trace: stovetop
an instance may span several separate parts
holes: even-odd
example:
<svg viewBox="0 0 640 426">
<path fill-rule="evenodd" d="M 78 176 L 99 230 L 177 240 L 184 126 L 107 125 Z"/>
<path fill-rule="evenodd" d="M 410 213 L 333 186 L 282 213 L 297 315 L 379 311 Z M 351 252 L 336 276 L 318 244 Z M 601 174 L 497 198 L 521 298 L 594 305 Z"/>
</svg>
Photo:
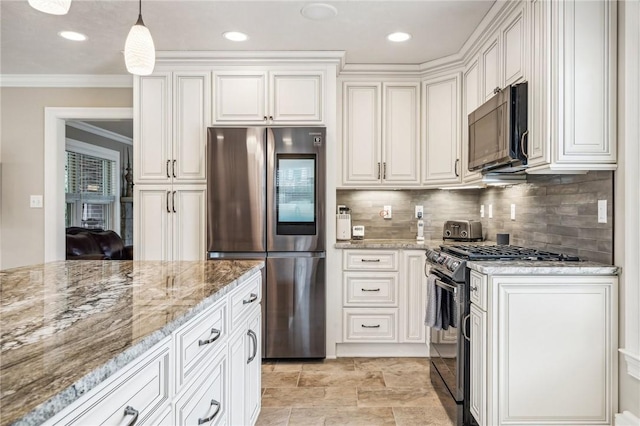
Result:
<svg viewBox="0 0 640 426">
<path fill-rule="evenodd" d="M 579 257 L 560 253 L 556 253 L 537 249 L 508 245 L 481 246 L 473 245 L 455 245 L 451 246 L 443 245 L 440 247 L 441 251 L 463 259 L 479 261 L 486 260 L 518 260 L 541 261 L 580 261 Z"/>
</svg>

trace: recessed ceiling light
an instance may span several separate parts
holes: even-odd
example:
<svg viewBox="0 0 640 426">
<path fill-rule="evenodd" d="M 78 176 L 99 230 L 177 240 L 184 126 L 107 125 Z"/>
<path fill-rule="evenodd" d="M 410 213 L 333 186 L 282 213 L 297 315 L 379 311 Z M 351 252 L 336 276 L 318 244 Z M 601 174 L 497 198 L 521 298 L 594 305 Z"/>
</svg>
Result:
<svg viewBox="0 0 640 426">
<path fill-rule="evenodd" d="M 77 32 L 71 31 L 61 31 L 57 34 L 64 38 L 69 40 L 76 41 L 85 41 L 87 38 L 87 36 L 83 34 Z"/>
<path fill-rule="evenodd" d="M 338 13 L 337 9 L 333 6 L 328 4 L 322 3 L 312 3 L 305 6 L 301 9 L 301 14 L 306 18 L 314 20 L 324 20 L 329 19 L 335 17 Z"/>
<path fill-rule="evenodd" d="M 239 32 L 234 31 L 231 31 L 223 33 L 223 37 L 231 41 L 245 41 L 249 38 L 246 34 Z"/>
<path fill-rule="evenodd" d="M 402 32 L 396 32 L 388 35 L 387 38 L 389 41 L 398 42 L 403 42 L 408 40 L 412 37 L 410 34 Z"/>
</svg>

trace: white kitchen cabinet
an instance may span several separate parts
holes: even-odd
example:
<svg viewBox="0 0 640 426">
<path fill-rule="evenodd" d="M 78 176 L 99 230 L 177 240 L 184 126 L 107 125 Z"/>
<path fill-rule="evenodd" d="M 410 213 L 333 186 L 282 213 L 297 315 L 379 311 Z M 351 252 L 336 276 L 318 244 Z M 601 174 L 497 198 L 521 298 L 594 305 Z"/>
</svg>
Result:
<svg viewBox="0 0 640 426">
<path fill-rule="evenodd" d="M 251 70 L 214 71 L 213 78 L 214 113 L 213 120 L 215 124 L 296 124 L 320 125 L 323 121 L 323 108 L 324 73 L 320 71 L 295 70 L 291 71 L 273 70 Z"/>
<path fill-rule="evenodd" d="M 526 33 L 527 13 L 527 6 L 525 1 L 522 5 L 512 12 L 503 23 L 500 30 L 501 46 L 501 67 L 502 71 L 501 76 L 501 87 L 503 87 L 520 82 L 526 74 L 527 47 L 526 43 L 527 39 Z"/>
<path fill-rule="evenodd" d="M 427 185 L 433 184 L 437 185 L 460 182 L 461 128 L 461 116 L 460 93 L 461 75 L 457 72 L 450 75 L 428 80 L 422 82 L 423 94 L 423 113 L 424 119 L 423 136 L 424 146 L 422 162 L 423 168 L 422 182 Z"/>
<path fill-rule="evenodd" d="M 596 424 L 612 424 L 616 406 L 617 344 L 617 276 L 521 276 L 479 275 L 487 282 L 487 305 L 485 311 L 477 303 L 482 300 L 482 295 L 472 300 L 469 331 L 471 342 L 471 411 L 480 425 L 543 425 L 560 424 L 573 425 Z"/>
<path fill-rule="evenodd" d="M 390 186 L 415 186 L 420 184 L 419 95 L 419 84 L 412 82 L 362 82 L 348 81 L 343 83 L 343 186 L 373 186 L 377 187 Z"/>
<path fill-rule="evenodd" d="M 495 33 L 484 45 L 480 52 L 481 82 L 482 103 L 494 96 L 496 92 L 496 89 L 502 89 L 503 87 L 502 83 L 503 81 L 500 64 L 500 41 L 499 34 Z"/>
<path fill-rule="evenodd" d="M 206 185 L 135 185 L 134 190 L 134 204 L 136 208 L 136 213 L 134 217 L 134 259 L 139 260 L 200 260 L 204 259 L 206 248 L 205 234 L 206 224 Z"/>
<path fill-rule="evenodd" d="M 136 115 L 134 122 L 133 172 L 135 184 L 206 183 L 205 157 L 206 133 L 210 115 L 210 72 L 159 72 L 150 76 L 136 77 L 134 91 L 134 104 Z"/>
<path fill-rule="evenodd" d="M 532 72 L 530 82 L 530 165 L 529 172 L 550 173 L 557 171 L 613 170 L 616 166 L 616 102 L 617 6 L 615 1 L 600 1 L 596 2 L 569 0 L 549 2 L 538 0 L 531 0 L 531 28 Z"/>
<path fill-rule="evenodd" d="M 402 330 L 400 337 L 400 342 L 422 343 L 426 343 L 426 328 L 424 324 L 424 320 L 426 305 L 427 278 L 424 272 L 425 264 L 425 254 L 424 250 L 416 250 L 414 251 L 406 250 L 401 253 L 402 264 L 401 275 L 403 304 L 403 308 L 400 313 L 401 317 L 400 330 Z"/>
<path fill-rule="evenodd" d="M 465 66 L 462 83 L 463 98 L 462 103 L 462 144 L 461 148 L 462 154 L 461 168 L 462 180 L 465 184 L 479 181 L 483 177 L 479 171 L 470 172 L 468 168 L 469 158 L 469 139 L 468 116 L 474 110 L 481 105 L 481 95 L 480 68 L 478 56 L 476 57 Z"/>
</svg>

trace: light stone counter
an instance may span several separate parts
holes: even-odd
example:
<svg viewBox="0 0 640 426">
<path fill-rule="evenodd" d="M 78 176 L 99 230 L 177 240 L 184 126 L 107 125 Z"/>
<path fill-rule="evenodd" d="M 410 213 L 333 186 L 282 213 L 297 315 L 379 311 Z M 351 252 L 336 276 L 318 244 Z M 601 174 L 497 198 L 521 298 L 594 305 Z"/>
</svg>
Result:
<svg viewBox="0 0 640 426">
<path fill-rule="evenodd" d="M 48 419 L 169 335 L 181 325 L 222 297 L 263 266 L 261 261 L 221 261 L 168 262 L 102 261 L 64 261 L 0 271 L 0 331 L 0 424 L 39 424 Z"/>
<path fill-rule="evenodd" d="M 472 270 L 489 275 L 618 275 L 620 271 L 620 267 L 595 262 L 585 261 L 574 262 L 560 261 L 542 261 L 510 260 L 508 261 L 468 261 L 467 266 Z"/>
<path fill-rule="evenodd" d="M 465 242 L 437 239 L 426 240 L 422 242 L 418 242 L 414 239 L 366 239 L 362 240 L 339 241 L 335 243 L 334 247 L 340 249 L 393 249 L 420 250 L 430 248 L 437 248 L 441 245 L 457 245 L 461 244 L 484 245 L 496 245 L 495 241 L 469 242 Z"/>
</svg>

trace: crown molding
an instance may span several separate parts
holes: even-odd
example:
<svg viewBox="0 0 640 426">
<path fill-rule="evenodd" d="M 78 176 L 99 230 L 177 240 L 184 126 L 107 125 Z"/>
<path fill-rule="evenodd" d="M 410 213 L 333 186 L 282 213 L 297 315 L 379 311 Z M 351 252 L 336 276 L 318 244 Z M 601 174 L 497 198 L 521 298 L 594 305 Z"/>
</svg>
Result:
<svg viewBox="0 0 640 426">
<path fill-rule="evenodd" d="M 113 75 L 115 74 L 103 75 L 67 74 L 0 74 L 0 87 L 48 87 L 95 88 L 133 88 L 133 76 L 128 74 L 124 75 Z"/>
<path fill-rule="evenodd" d="M 133 144 L 132 138 L 127 137 L 117 133 L 80 121 L 67 121 L 66 125 L 89 133 L 122 143 L 129 145 Z"/>
</svg>

